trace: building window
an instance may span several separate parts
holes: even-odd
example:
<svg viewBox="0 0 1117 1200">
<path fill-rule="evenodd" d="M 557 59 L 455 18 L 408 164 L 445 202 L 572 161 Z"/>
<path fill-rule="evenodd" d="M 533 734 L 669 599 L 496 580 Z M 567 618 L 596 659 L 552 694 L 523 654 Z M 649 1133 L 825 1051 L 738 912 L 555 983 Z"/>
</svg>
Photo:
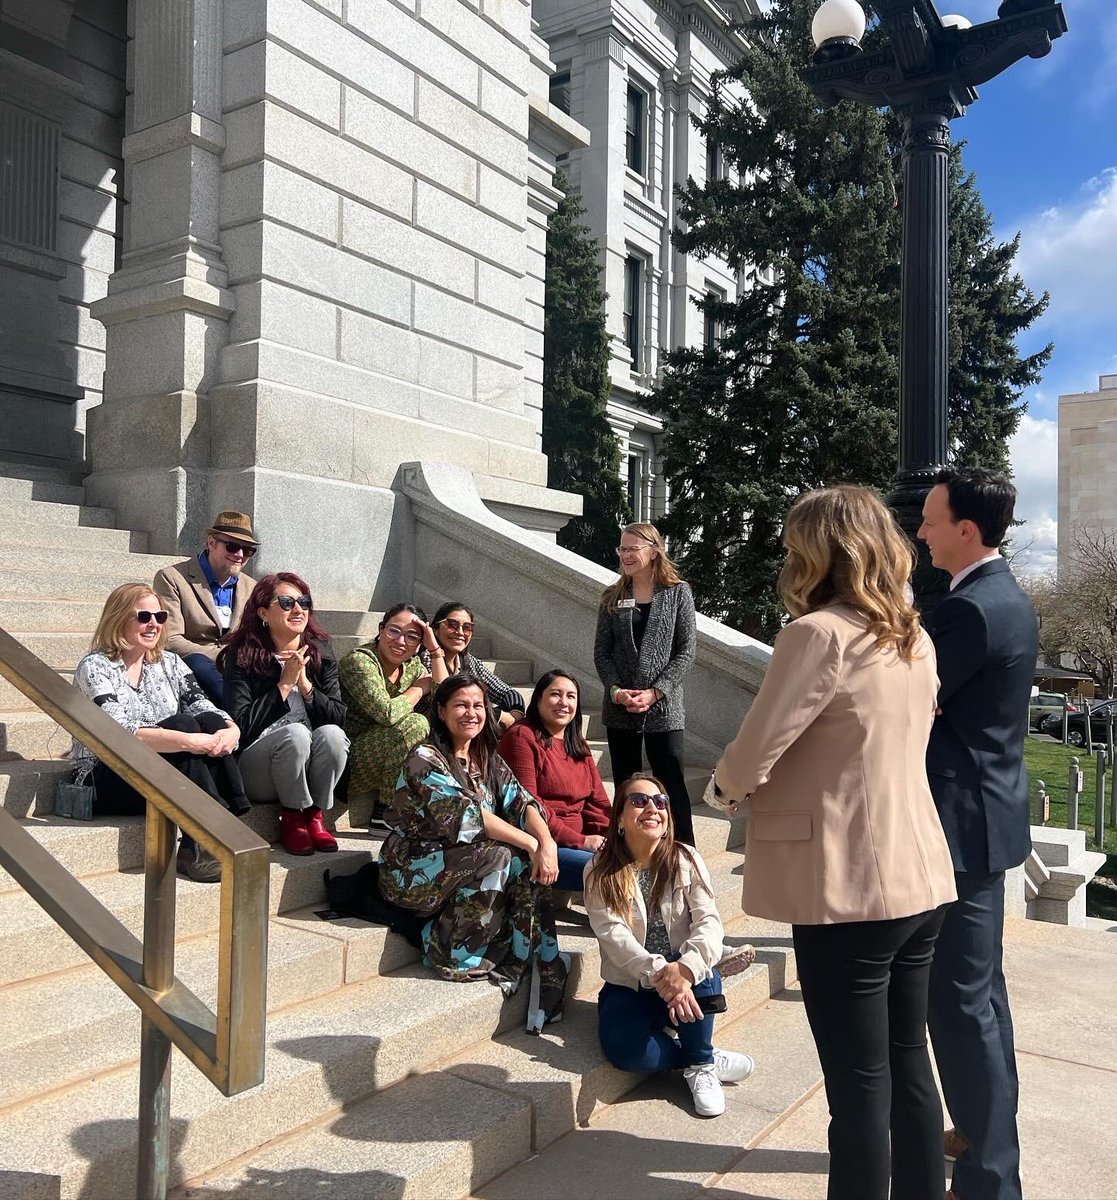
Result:
<svg viewBox="0 0 1117 1200">
<path fill-rule="evenodd" d="M 626 163 L 629 168 L 641 175 L 645 174 L 647 97 L 645 92 L 630 84 L 627 91 L 626 132 Z"/>
<path fill-rule="evenodd" d="M 633 521 L 648 521 L 652 519 L 650 500 L 651 456 L 647 447 L 631 446 L 627 456 L 626 497 Z"/>
<path fill-rule="evenodd" d="M 57 236 L 61 125 L 13 105 L 0 102 L 0 162 L 3 166 L 3 185 L 0 189 L 0 239 L 36 250 L 55 252 Z"/>
<path fill-rule="evenodd" d="M 642 304 L 644 281 L 644 261 L 637 255 L 628 255 L 625 266 L 624 306 L 623 310 L 624 324 L 624 342 L 630 353 L 633 370 L 640 370 L 642 347 Z"/>
<path fill-rule="evenodd" d="M 562 70 L 551 76 L 549 87 L 549 100 L 554 106 L 567 115 L 571 115 L 571 75 L 569 70 Z"/>
<path fill-rule="evenodd" d="M 706 140 L 706 174 L 707 182 L 717 180 L 723 177 L 724 166 L 720 146 L 712 136 L 708 136 Z"/>
<path fill-rule="evenodd" d="M 724 331 L 722 320 L 710 310 L 709 304 L 719 304 L 724 302 L 726 298 L 725 293 L 715 288 L 709 288 L 706 293 L 707 306 L 703 312 L 703 345 L 707 348 L 714 347 L 723 335 Z"/>
</svg>

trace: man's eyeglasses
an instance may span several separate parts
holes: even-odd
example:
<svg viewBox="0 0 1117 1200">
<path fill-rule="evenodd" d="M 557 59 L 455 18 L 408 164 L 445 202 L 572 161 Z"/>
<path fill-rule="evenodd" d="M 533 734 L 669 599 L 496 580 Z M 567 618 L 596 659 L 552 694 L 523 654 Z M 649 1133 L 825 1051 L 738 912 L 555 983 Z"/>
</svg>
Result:
<svg viewBox="0 0 1117 1200">
<path fill-rule="evenodd" d="M 285 612 L 289 612 L 293 610 L 296 604 L 305 611 L 309 611 L 312 607 L 312 598 L 308 595 L 302 595 L 297 597 L 293 597 L 289 595 L 280 595 L 273 598 L 272 604 L 276 604 Z"/>
<path fill-rule="evenodd" d="M 244 555 L 246 559 L 251 558 L 256 552 L 257 548 L 246 545 L 242 543 L 220 539 L 215 539 L 219 544 L 224 546 L 227 554 L 232 555 L 240 553 Z"/>
<path fill-rule="evenodd" d="M 453 618 L 445 618 L 441 623 L 454 633 L 463 633 L 467 635 L 472 635 L 474 628 L 474 624 L 470 621 L 463 621 Z"/>
<path fill-rule="evenodd" d="M 669 797 L 664 794 L 648 794 L 640 792 L 632 792 L 627 798 L 633 807 L 640 809 L 645 808 L 650 801 L 659 812 L 667 809 L 669 804 Z"/>
<path fill-rule="evenodd" d="M 136 622 L 144 626 L 153 620 L 160 626 L 166 622 L 168 618 L 168 612 L 164 610 L 158 611 L 138 610 L 135 615 Z"/>
<path fill-rule="evenodd" d="M 411 646 L 418 646 L 422 640 L 422 634 L 416 630 L 410 629 L 405 630 L 393 625 L 388 625 L 383 628 L 383 633 L 394 641 L 402 641 Z"/>
</svg>

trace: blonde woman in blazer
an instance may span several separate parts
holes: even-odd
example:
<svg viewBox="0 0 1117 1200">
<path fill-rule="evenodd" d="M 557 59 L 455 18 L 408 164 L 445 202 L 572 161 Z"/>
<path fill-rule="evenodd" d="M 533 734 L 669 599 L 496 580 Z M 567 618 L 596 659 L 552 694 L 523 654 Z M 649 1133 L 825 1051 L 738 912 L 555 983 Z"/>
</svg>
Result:
<svg viewBox="0 0 1117 1200">
<path fill-rule="evenodd" d="M 714 999 L 720 1000 L 722 988 L 717 965 L 723 953 L 723 928 L 706 866 L 697 851 L 676 840 L 669 799 L 659 778 L 639 772 L 618 786 L 605 844 L 584 868 L 585 906 L 600 948 L 602 985 L 598 1000 L 600 1042 L 607 1057 L 618 1068 L 635 1072 L 681 1069 L 692 1093 L 696 1114 L 712 1118 L 726 1110 L 722 1083 L 742 1081 L 755 1066 L 749 1056 L 713 1047 Z M 677 1028 L 677 1038 L 663 1032 L 669 1024 Z"/>
<path fill-rule="evenodd" d="M 804 1004 L 822 1064 L 831 1116 L 829 1200 L 941 1200 L 944 1193 L 941 1107 L 926 1049 L 928 975 L 946 905 L 955 898 L 952 861 L 928 785 L 924 763 L 938 689 L 934 651 L 905 590 L 915 553 L 881 500 L 867 489 L 844 486 L 807 493 L 791 507 L 783 533 L 787 555 L 778 586 L 793 620 L 777 637 L 770 667 L 737 736 L 721 757 L 707 796 L 725 808 L 747 800 L 748 824 L 743 908 L 751 914 L 791 923 Z"/>
</svg>

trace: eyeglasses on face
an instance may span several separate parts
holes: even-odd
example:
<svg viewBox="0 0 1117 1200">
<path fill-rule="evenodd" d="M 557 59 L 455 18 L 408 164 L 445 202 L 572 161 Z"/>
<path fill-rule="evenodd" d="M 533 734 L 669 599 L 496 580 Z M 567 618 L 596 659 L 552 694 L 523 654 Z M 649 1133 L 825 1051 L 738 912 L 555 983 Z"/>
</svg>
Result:
<svg viewBox="0 0 1117 1200">
<path fill-rule="evenodd" d="M 669 797 L 664 794 L 648 794 L 640 792 L 633 792 L 626 798 L 634 808 L 641 809 L 645 808 L 649 802 L 653 804 L 657 810 L 662 811 L 667 809 L 669 804 Z"/>
<path fill-rule="evenodd" d="M 441 623 L 450 631 L 456 633 L 463 633 L 467 635 L 472 635 L 474 628 L 473 622 L 469 621 L 462 621 L 455 618 L 445 618 Z"/>
<path fill-rule="evenodd" d="M 618 546 L 616 550 L 617 556 L 623 556 L 627 554 L 638 554 L 650 549 L 656 548 L 650 543 L 638 546 Z"/>
<path fill-rule="evenodd" d="M 153 620 L 160 626 L 164 624 L 168 618 L 168 612 L 164 610 L 156 611 L 142 610 L 138 610 L 134 616 L 138 624 L 145 625 L 149 623 Z"/>
<path fill-rule="evenodd" d="M 403 629 L 394 625 L 383 626 L 383 633 L 390 639 L 394 641 L 402 641 L 408 645 L 412 646 L 416 646 L 421 642 L 422 637 L 421 633 L 413 629 Z"/>
<path fill-rule="evenodd" d="M 297 597 L 293 597 L 289 595 L 280 595 L 273 598 L 271 604 L 276 604 L 285 612 L 291 612 L 297 603 L 304 611 L 309 611 L 312 607 L 312 598 L 308 595 L 302 595 Z"/>
<path fill-rule="evenodd" d="M 215 539 L 219 544 L 224 546 L 228 555 L 243 554 L 246 559 L 251 558 L 256 552 L 256 547 L 248 546 L 242 543 L 220 539 Z"/>
</svg>

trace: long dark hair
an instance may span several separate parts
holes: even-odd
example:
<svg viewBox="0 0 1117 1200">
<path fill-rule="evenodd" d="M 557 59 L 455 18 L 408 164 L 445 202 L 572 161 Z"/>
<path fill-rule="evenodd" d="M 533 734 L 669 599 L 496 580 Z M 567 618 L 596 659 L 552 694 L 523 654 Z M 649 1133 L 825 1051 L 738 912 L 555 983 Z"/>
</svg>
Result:
<svg viewBox="0 0 1117 1200">
<path fill-rule="evenodd" d="M 579 681 L 569 673 L 558 669 L 552 669 L 544 674 L 536 683 L 525 715 L 525 723 L 533 729 L 544 746 L 549 746 L 553 736 L 548 730 L 539 712 L 539 705 L 541 698 L 554 681 L 561 678 L 569 680 L 574 686 L 577 696 L 575 717 L 566 727 L 563 734 L 563 742 L 567 756 L 579 762 L 591 756 L 591 751 L 582 732 L 583 716 L 581 702 L 581 690 Z"/>
<path fill-rule="evenodd" d="M 441 753 L 458 783 L 467 789 L 470 785 L 466 772 L 455 755 L 449 732 L 440 711 L 457 692 L 467 687 L 477 687 L 484 698 L 486 717 L 482 731 L 471 741 L 469 749 L 471 763 L 489 788 L 497 815 L 503 815 L 503 805 L 497 765 L 501 761 L 497 752 L 499 737 L 497 720 L 483 683 L 473 674 L 462 672 L 448 676 L 437 688 L 432 697 L 428 742 Z"/>
<path fill-rule="evenodd" d="M 652 782 L 662 794 L 666 792 L 664 784 L 651 773 L 635 773 L 617 787 L 611 811 L 609 830 L 604 844 L 592 860 L 589 879 L 598 891 L 607 910 L 628 920 L 634 904 L 637 886 L 635 860 L 620 830 L 620 823 L 632 785 L 639 781 Z M 649 909 L 656 908 L 679 874 L 680 862 L 684 854 L 693 866 L 694 860 L 690 848 L 675 839 L 673 816 L 669 807 L 665 811 L 668 829 L 653 852 L 649 868 L 652 874 Z"/>
<path fill-rule="evenodd" d="M 217 657 L 217 667 L 223 670 L 228 657 L 232 656 L 238 667 L 247 673 L 269 676 L 280 673 L 281 669 L 274 658 L 275 648 L 270 631 L 257 614 L 258 609 L 268 607 L 276 596 L 278 586 L 285 583 L 297 588 L 302 595 L 311 595 L 309 585 L 299 576 L 291 572 L 279 572 L 266 575 L 257 582 L 242 613 L 239 623 Z M 313 608 L 307 614 L 307 619 L 300 640 L 301 646 L 309 650 L 307 669 L 310 675 L 316 674 L 321 667 L 322 657 L 320 646 L 330 644 L 330 635 L 317 620 Z"/>
</svg>

